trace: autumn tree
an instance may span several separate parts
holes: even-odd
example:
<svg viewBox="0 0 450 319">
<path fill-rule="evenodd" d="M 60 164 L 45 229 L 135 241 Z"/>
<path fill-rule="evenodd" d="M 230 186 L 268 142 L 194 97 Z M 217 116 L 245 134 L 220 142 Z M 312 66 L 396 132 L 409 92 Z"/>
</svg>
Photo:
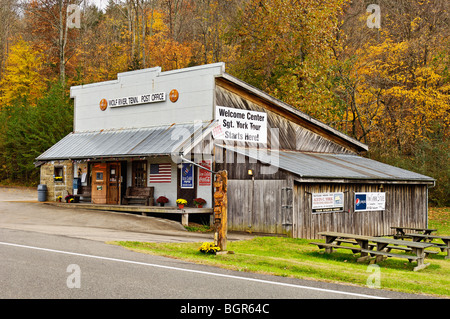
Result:
<svg viewBox="0 0 450 319">
<path fill-rule="evenodd" d="M 46 80 L 42 75 L 44 58 L 42 53 L 33 49 L 31 45 L 20 37 L 10 48 L 3 76 L 0 82 L 0 105 L 4 107 L 12 105 L 16 101 L 23 101 L 35 106 L 38 98 L 42 97 L 47 85 Z"/>
<path fill-rule="evenodd" d="M 303 0 L 299 1 L 285 0 L 251 0 L 241 12 L 233 33 L 238 45 L 238 60 L 231 70 L 235 75 L 263 90 L 311 115 L 321 119 L 329 123 L 335 121 L 339 112 L 333 102 L 331 86 L 328 75 L 332 64 L 332 50 L 335 40 L 335 32 L 340 14 L 345 0 L 331 0 L 323 1 Z"/>
<path fill-rule="evenodd" d="M 25 11 L 26 30 L 29 38 L 28 40 L 33 42 L 36 49 L 47 52 L 48 59 L 47 74 L 48 78 L 57 78 L 65 85 L 68 68 L 71 76 L 73 75 L 74 65 L 70 63 L 76 52 L 76 40 L 78 36 L 78 28 L 70 28 L 67 22 L 68 14 L 68 5 L 73 4 L 79 6 L 82 0 L 32 0 L 28 3 L 25 3 L 24 7 Z"/>
<path fill-rule="evenodd" d="M 364 2 L 357 2 L 348 7 L 337 34 L 341 44 L 334 51 L 337 63 L 334 69 L 334 88 L 336 99 L 347 109 L 339 128 L 370 145 L 370 157 L 434 177 L 438 180 L 437 187 L 430 190 L 430 199 L 435 203 L 443 204 L 449 197 L 450 172 L 449 168 L 450 80 L 448 68 L 450 61 L 449 2 L 444 0 L 424 1 L 400 1 L 386 0 L 379 2 L 381 17 L 381 29 L 369 29 L 366 24 L 368 16 Z"/>
<path fill-rule="evenodd" d="M 366 24 L 367 14 L 362 4 L 352 5 L 347 13 L 347 19 L 342 26 L 340 36 L 343 41 L 335 53 L 340 63 L 336 69 L 336 93 L 348 105 L 345 130 L 360 139 L 366 142 L 383 140 L 388 150 L 392 145 L 400 152 L 411 150 L 415 140 L 421 140 L 434 130 L 434 126 L 438 122 L 448 128 L 449 87 L 447 68 L 448 64 L 449 18 L 447 1 L 416 2 L 386 1 L 380 3 L 382 15 L 381 30 L 369 29 Z"/>
<path fill-rule="evenodd" d="M 17 0 L 0 0 L 0 58 L 0 79 L 1 79 L 4 68 L 7 55 L 11 41 L 13 35 L 14 35 L 18 28 L 19 15 L 18 14 L 18 5 Z"/>
</svg>

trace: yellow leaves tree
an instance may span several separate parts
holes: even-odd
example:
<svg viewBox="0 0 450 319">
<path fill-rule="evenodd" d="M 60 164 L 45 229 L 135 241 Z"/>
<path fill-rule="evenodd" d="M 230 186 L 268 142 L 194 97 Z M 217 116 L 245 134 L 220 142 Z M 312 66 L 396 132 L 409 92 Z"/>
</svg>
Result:
<svg viewBox="0 0 450 319">
<path fill-rule="evenodd" d="M 436 125 L 440 126 L 448 138 L 449 116 L 450 104 L 448 74 L 447 68 L 449 59 L 443 48 L 434 52 L 428 52 L 425 59 L 421 53 L 422 48 L 412 41 L 395 41 L 387 31 L 382 31 L 379 36 L 383 39 L 378 43 L 368 43 L 358 50 L 351 76 L 355 85 L 352 98 L 353 108 L 358 111 L 352 115 L 359 118 L 360 130 L 354 133 L 361 138 L 368 138 L 368 142 L 382 141 L 387 145 L 393 145 L 402 152 L 410 152 L 416 141 L 430 138 L 436 130 Z"/>
<path fill-rule="evenodd" d="M 144 47 L 147 63 L 151 66 L 159 66 L 164 70 L 172 70 L 187 67 L 191 61 L 193 54 L 193 50 L 196 44 L 194 41 L 181 43 L 170 37 L 170 31 L 168 26 L 164 23 L 165 13 L 155 10 L 147 20 L 152 25 L 148 25 L 148 29 L 152 30 L 152 34 L 144 39 Z"/>
<path fill-rule="evenodd" d="M 43 54 L 33 49 L 30 44 L 25 41 L 20 37 L 11 47 L 8 56 L 2 80 L 0 82 L 1 95 L 0 100 L 1 106 L 11 105 L 16 101 L 21 101 L 26 102 L 32 105 L 36 105 L 36 100 L 42 96 L 47 87 L 46 79 L 41 75 L 43 68 Z"/>
<path fill-rule="evenodd" d="M 340 33 L 341 43 L 337 50 L 336 84 L 334 90 L 337 97 L 348 106 L 340 128 L 361 140 L 380 149 L 384 149 L 385 154 L 391 154 L 393 149 L 402 154 L 413 154 L 417 143 L 429 142 L 438 136 L 448 138 L 449 132 L 449 40 L 448 22 L 449 24 L 448 2 L 442 1 L 406 3 L 390 0 L 380 2 L 382 17 L 381 29 L 369 29 L 366 25 L 367 14 L 364 5 L 352 4 L 348 9 Z"/>
<path fill-rule="evenodd" d="M 336 41 L 335 36 L 338 25 L 338 18 L 341 14 L 345 0 L 328 0 L 324 1 L 302 0 L 298 1 L 286 0 L 267 0 L 263 1 L 251 0 L 241 14 L 239 25 L 234 33 L 238 41 L 239 60 L 232 66 L 232 72 L 237 76 L 263 90 L 311 115 L 329 123 L 337 121 L 339 114 L 339 106 L 333 102 L 333 93 L 329 75 L 333 64 L 333 47 Z"/>
</svg>

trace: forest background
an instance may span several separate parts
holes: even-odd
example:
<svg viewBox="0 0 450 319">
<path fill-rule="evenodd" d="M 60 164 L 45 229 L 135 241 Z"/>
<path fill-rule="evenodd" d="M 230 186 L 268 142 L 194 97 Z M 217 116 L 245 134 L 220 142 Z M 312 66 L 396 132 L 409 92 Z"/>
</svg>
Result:
<svg viewBox="0 0 450 319">
<path fill-rule="evenodd" d="M 2 184 L 33 185 L 39 184 L 39 171 L 34 164 L 35 158 L 72 130 L 73 118 L 73 102 L 69 97 L 70 86 L 115 79 L 119 72 L 158 66 L 164 71 L 217 62 L 225 62 L 229 73 L 241 79 L 335 128 L 369 145 L 368 157 L 436 178 L 436 186 L 429 191 L 430 205 L 450 206 L 449 130 L 450 82 L 450 0 L 206 0 L 109 0 L 101 10 L 90 0 L 0 0 L 0 180 Z M 67 17 L 67 6 L 76 4 L 80 10 L 79 27 L 71 27 L 69 22 L 78 22 L 71 16 Z M 380 10 L 366 10 L 370 4 L 376 4 Z"/>
</svg>

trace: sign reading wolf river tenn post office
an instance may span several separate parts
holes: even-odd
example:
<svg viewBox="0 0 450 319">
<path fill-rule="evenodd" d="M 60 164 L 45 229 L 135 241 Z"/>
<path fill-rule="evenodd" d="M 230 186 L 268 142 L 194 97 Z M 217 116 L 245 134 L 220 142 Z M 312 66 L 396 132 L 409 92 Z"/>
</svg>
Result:
<svg viewBox="0 0 450 319">
<path fill-rule="evenodd" d="M 263 112 L 252 111 L 221 106 L 216 106 L 216 112 L 215 116 L 218 123 L 222 128 L 223 132 L 223 136 L 221 133 L 221 139 L 246 142 L 267 143 L 267 114 Z"/>
<path fill-rule="evenodd" d="M 160 92 L 158 93 L 153 93 L 137 95 L 112 99 L 107 100 L 108 106 L 113 108 L 116 107 L 120 107 L 136 105 L 149 103 L 162 102 L 166 101 L 166 93 L 164 92 Z"/>
<path fill-rule="evenodd" d="M 315 213 L 330 212 L 343 211 L 344 203 L 344 194 L 341 192 L 334 193 L 312 193 L 312 212 Z"/>
</svg>

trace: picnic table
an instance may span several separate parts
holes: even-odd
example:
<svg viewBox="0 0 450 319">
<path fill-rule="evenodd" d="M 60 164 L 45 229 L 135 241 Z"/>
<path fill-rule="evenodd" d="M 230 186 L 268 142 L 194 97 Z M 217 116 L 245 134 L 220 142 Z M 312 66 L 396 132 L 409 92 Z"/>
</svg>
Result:
<svg viewBox="0 0 450 319">
<path fill-rule="evenodd" d="M 401 238 L 405 237 L 406 231 L 413 231 L 427 235 L 429 235 L 433 232 L 437 231 L 437 229 L 423 228 L 415 228 L 399 226 L 391 226 L 393 227 L 389 227 L 397 232 L 393 235 L 394 237 L 394 239 Z"/>
<path fill-rule="evenodd" d="M 403 258 L 408 259 L 409 262 L 416 261 L 418 265 L 413 269 L 416 271 L 427 267 L 430 263 L 424 263 L 425 253 L 425 249 L 433 246 L 433 244 L 414 241 L 405 241 L 396 239 L 377 237 L 335 232 L 319 232 L 318 234 L 325 237 L 325 243 L 312 242 L 311 244 L 317 245 L 320 249 L 325 248 L 326 253 L 331 253 L 335 249 L 350 249 L 354 253 L 360 252 L 360 257 L 356 260 L 359 262 L 369 260 L 371 256 L 375 256 L 375 262 L 378 262 L 388 257 Z M 403 249 L 403 245 L 406 250 L 410 250 L 414 255 L 399 254 L 390 252 L 391 249 Z M 340 244 L 343 243 L 350 243 L 354 246 L 345 246 Z M 387 247 L 390 251 L 386 251 Z"/>
<path fill-rule="evenodd" d="M 434 235 L 426 234 L 428 235 L 423 234 L 407 233 L 406 232 L 405 237 L 409 237 L 412 238 L 413 242 L 419 242 L 427 240 L 430 240 L 430 242 L 434 247 L 438 247 L 442 252 L 446 252 L 448 256 L 445 256 L 445 259 L 450 259 L 450 236 L 442 236 Z M 438 239 L 442 240 L 443 244 L 439 243 L 431 243 L 432 239 Z"/>
<path fill-rule="evenodd" d="M 360 252 L 362 257 L 368 256 L 367 252 L 361 252 L 361 249 L 369 249 L 369 241 L 370 237 L 361 235 L 335 232 L 319 232 L 318 235 L 325 236 L 325 244 L 323 243 L 312 242 L 311 244 L 317 245 L 320 248 L 325 248 L 325 252 L 332 253 L 333 248 L 351 249 L 353 253 Z M 344 246 L 340 244 L 345 242 L 358 245 L 360 247 L 352 246 Z"/>
<path fill-rule="evenodd" d="M 425 255 L 425 249 L 434 245 L 430 243 L 415 242 L 413 241 L 407 241 L 395 239 L 378 237 L 372 237 L 371 241 L 377 244 L 376 251 L 366 251 L 371 255 L 376 255 L 376 262 L 383 260 L 383 258 L 387 257 L 404 258 L 409 260 L 409 262 L 416 261 L 418 265 L 412 270 L 417 271 L 426 268 L 430 263 L 424 263 Z M 383 250 L 389 245 L 404 246 L 412 249 L 412 253 L 415 255 L 398 254 Z"/>
</svg>

